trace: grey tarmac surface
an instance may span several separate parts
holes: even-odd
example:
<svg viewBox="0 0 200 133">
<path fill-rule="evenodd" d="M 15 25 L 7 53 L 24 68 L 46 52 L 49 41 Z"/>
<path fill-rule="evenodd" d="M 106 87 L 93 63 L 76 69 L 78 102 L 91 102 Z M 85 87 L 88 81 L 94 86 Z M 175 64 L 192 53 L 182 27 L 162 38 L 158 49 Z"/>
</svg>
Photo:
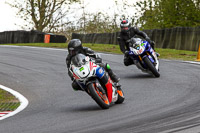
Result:
<svg viewBox="0 0 200 133">
<path fill-rule="evenodd" d="M 107 110 L 103 110 L 85 93 L 80 91 L 76 92 L 71 88 L 71 81 L 67 74 L 65 59 L 67 54 L 66 50 L 60 49 L 33 48 L 27 47 L 16 47 L 0 46 L 0 84 L 4 85 L 17 91 L 23 95 L 29 100 L 29 104 L 27 108 L 16 115 L 0 121 L 0 133 L 90 133 L 159 133 L 178 132 L 196 133 L 200 132 L 200 65 L 185 63 L 177 61 L 160 60 L 160 68 L 161 78 L 155 78 L 148 74 L 143 73 L 134 66 L 125 67 L 122 62 L 123 60 L 123 55 L 102 54 L 103 61 L 109 63 L 113 70 L 121 79 L 121 84 L 125 94 L 125 100 L 123 104 L 114 105 Z"/>
</svg>

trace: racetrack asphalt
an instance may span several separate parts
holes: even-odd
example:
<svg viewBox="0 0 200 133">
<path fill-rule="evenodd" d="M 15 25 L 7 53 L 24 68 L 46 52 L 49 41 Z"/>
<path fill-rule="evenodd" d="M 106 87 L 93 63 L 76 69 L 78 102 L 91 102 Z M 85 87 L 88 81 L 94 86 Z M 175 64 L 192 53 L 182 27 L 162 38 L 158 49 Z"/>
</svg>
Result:
<svg viewBox="0 0 200 133">
<path fill-rule="evenodd" d="M 75 92 L 71 87 L 71 81 L 68 76 L 65 61 L 67 53 L 66 49 L 60 49 L 7 46 L 0 46 L 0 84 L 4 85 L 17 91 L 23 95 L 28 99 L 29 103 L 28 107 L 16 115 L 0 121 L 0 132 L 3 133 L 86 133 L 90 132 L 97 133 L 150 133 L 187 132 L 198 133 L 200 130 L 199 126 L 200 124 L 200 65 L 192 64 L 179 61 L 160 60 L 160 78 L 155 78 L 149 74 L 143 73 L 133 65 L 128 67 L 123 65 L 123 55 L 101 54 L 104 62 L 109 63 L 114 72 L 121 78 L 121 84 L 126 98 L 123 104 L 114 105 L 107 110 L 103 110 L 85 93 L 81 91 Z"/>
</svg>

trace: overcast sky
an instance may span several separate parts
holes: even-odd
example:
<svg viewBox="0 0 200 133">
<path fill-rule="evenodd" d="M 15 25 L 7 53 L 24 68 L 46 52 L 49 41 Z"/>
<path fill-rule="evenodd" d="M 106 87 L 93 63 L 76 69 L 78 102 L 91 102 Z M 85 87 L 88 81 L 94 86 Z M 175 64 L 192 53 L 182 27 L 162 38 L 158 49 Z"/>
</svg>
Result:
<svg viewBox="0 0 200 133">
<path fill-rule="evenodd" d="M 22 30 L 19 25 L 18 27 L 16 24 L 20 24 L 24 21 L 16 17 L 16 10 L 15 10 L 5 3 L 6 0 L 0 0 L 0 19 L 1 17 L 0 26 L 0 32 L 5 31 L 18 30 Z M 112 7 L 114 6 L 114 0 L 85 0 L 85 4 L 87 8 L 87 12 L 89 12 L 93 13 L 98 11 L 107 12 L 110 14 L 114 13 L 114 11 Z M 10 3 L 11 0 L 9 0 Z M 133 0 L 136 1 L 138 0 Z"/>
<path fill-rule="evenodd" d="M 1 17 L 0 24 L 0 32 L 10 30 L 16 30 L 16 27 L 14 26 L 14 22 L 18 20 L 15 18 L 15 14 L 14 12 L 9 5 L 5 4 L 5 0 L 0 0 L 0 19 Z"/>
</svg>

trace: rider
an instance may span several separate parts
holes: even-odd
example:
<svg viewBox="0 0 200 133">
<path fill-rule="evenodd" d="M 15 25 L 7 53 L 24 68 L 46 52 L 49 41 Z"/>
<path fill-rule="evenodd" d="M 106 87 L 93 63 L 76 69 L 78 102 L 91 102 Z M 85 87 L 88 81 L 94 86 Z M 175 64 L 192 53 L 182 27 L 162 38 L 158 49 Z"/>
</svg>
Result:
<svg viewBox="0 0 200 133">
<path fill-rule="evenodd" d="M 96 63 L 105 69 L 108 73 L 113 82 L 114 82 L 119 86 L 120 86 L 118 82 L 119 82 L 120 78 L 115 75 L 111 69 L 109 65 L 110 64 L 104 63 L 102 63 L 102 59 L 97 55 L 99 54 L 95 54 L 95 52 L 89 48 L 85 47 L 83 47 L 81 41 L 78 39 L 73 39 L 69 42 L 68 47 L 68 52 L 69 54 L 67 55 L 66 62 L 68 70 L 68 74 L 73 82 L 72 83 L 72 88 L 75 90 L 81 90 L 80 86 L 74 81 L 73 75 L 69 70 L 70 65 L 71 61 L 71 58 L 76 55 L 80 53 L 90 57 L 94 58 Z"/>
<path fill-rule="evenodd" d="M 133 62 L 131 58 L 130 60 L 129 54 L 128 54 L 130 49 L 129 48 L 129 44 L 127 43 L 127 39 L 128 40 L 135 36 L 136 35 L 138 35 L 142 37 L 147 41 L 148 41 L 153 49 L 154 49 L 155 42 L 150 40 L 150 39 L 145 32 L 140 31 L 139 29 L 135 27 L 131 27 L 131 24 L 127 21 L 129 20 L 122 20 L 120 24 L 121 31 L 119 37 L 118 36 L 118 41 L 120 46 L 120 50 L 123 52 L 124 56 L 124 65 L 126 66 L 128 66 L 135 63 Z"/>
</svg>

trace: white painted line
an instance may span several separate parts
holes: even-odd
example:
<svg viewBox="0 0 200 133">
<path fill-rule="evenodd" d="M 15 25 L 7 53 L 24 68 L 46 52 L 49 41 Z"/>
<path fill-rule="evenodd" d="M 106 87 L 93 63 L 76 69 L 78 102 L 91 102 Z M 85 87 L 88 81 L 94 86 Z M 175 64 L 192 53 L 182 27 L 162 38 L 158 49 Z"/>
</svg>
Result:
<svg viewBox="0 0 200 133">
<path fill-rule="evenodd" d="M 6 114 L 0 114 L 0 117 L 2 117 Z"/>
<path fill-rule="evenodd" d="M 194 61 L 187 61 L 175 60 L 163 59 L 161 59 L 161 60 L 169 62 L 173 61 L 185 63 L 194 64 L 200 65 L 200 62 Z"/>
<path fill-rule="evenodd" d="M 187 61 L 183 61 L 185 62 L 193 64 L 199 64 L 200 66 L 200 62 Z"/>
<path fill-rule="evenodd" d="M 9 117 L 14 115 L 18 113 L 27 107 L 28 103 L 29 103 L 27 99 L 22 95 L 16 91 L 2 85 L 0 85 L 0 88 L 11 93 L 13 95 L 20 101 L 20 105 L 16 110 L 9 113 L 1 117 L 0 116 L 0 120 L 2 120 Z"/>
</svg>

